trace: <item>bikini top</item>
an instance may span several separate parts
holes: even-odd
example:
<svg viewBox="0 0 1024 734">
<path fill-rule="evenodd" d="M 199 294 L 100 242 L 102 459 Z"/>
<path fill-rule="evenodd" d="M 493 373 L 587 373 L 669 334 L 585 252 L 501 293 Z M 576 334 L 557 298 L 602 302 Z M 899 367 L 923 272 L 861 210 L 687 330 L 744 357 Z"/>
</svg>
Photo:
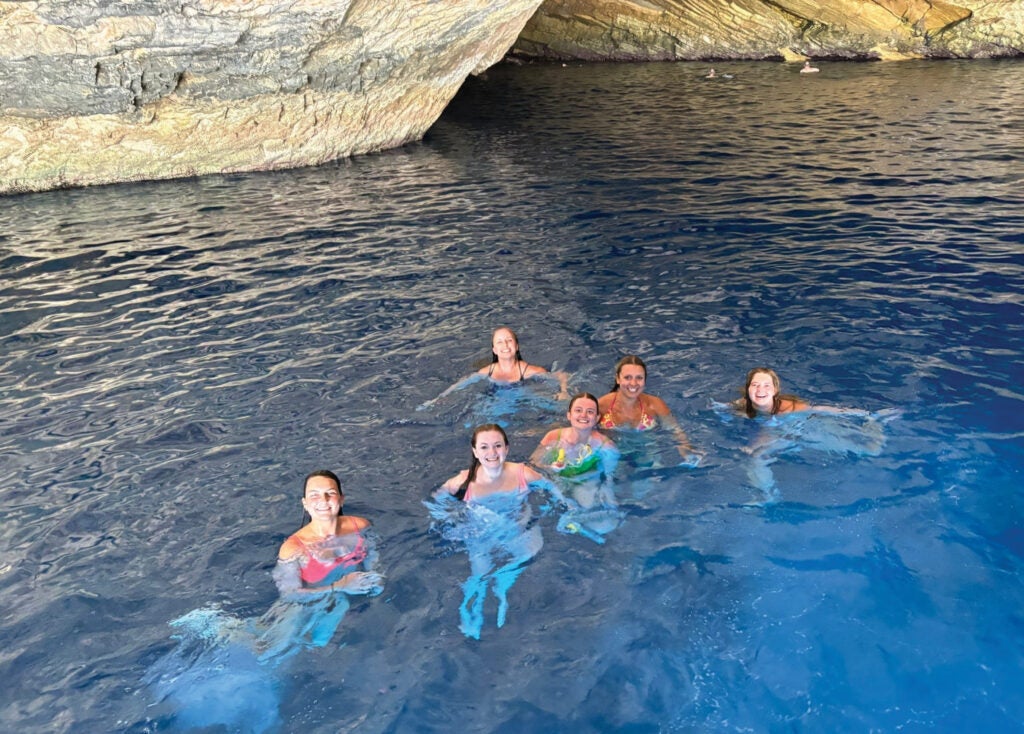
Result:
<svg viewBox="0 0 1024 734">
<path fill-rule="evenodd" d="M 647 413 L 643 402 L 642 397 L 638 396 L 638 402 L 640 403 L 641 413 L 634 430 L 641 431 L 651 430 L 657 426 L 657 417 Z M 615 405 L 618 395 L 616 391 L 608 411 L 603 415 L 599 421 L 598 426 L 605 429 L 614 429 L 619 427 L 615 422 L 613 415 Z"/>
<path fill-rule="evenodd" d="M 517 491 L 524 494 L 527 490 L 527 484 L 525 473 L 525 464 L 520 464 L 519 476 L 518 478 Z M 463 501 L 469 502 L 475 499 L 472 487 L 472 481 L 467 486 L 466 490 L 462 497 Z"/>
<path fill-rule="evenodd" d="M 518 381 L 523 381 L 525 378 L 525 373 L 529 366 L 527 362 L 523 360 L 518 360 L 517 363 L 520 367 L 520 376 Z M 496 365 L 499 363 L 495 362 L 492 362 L 488 370 L 487 374 L 488 378 L 491 378 Z"/>
<path fill-rule="evenodd" d="M 299 541 L 307 558 L 305 565 L 300 566 L 300 574 L 303 582 L 309 584 L 316 584 L 324 580 L 338 568 L 344 565 L 354 566 L 362 562 L 366 557 L 367 553 L 363 536 L 359 535 L 355 547 L 347 553 L 335 557 L 329 562 L 325 563 L 317 556 L 315 550 L 310 548 L 305 542 Z"/>
</svg>

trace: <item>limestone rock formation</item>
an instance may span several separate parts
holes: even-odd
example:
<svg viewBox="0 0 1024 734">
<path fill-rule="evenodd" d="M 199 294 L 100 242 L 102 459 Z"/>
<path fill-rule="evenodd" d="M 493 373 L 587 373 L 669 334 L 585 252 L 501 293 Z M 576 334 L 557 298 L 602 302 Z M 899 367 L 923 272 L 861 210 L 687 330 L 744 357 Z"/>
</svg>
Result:
<svg viewBox="0 0 1024 734">
<path fill-rule="evenodd" d="M 817 57 L 883 60 L 922 57 L 952 57 L 971 58 L 1024 55 L 1024 0 L 750 0 L 546 0 L 522 33 L 514 48 L 516 55 L 539 58 L 596 60 L 799 59 Z"/>
<path fill-rule="evenodd" d="M 471 73 L 479 73 L 502 58 L 542 0 L 101 0 L 38 0 L 30 2 L 0 0 L 0 193 L 34 191 L 64 186 L 303 166 L 400 145 L 421 138 Z"/>
</svg>

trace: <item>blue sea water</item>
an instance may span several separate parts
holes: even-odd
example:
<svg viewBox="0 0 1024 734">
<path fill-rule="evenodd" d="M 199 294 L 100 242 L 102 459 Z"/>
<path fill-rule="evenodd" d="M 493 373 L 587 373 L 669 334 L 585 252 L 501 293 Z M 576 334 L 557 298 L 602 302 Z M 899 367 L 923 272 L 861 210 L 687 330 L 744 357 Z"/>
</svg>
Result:
<svg viewBox="0 0 1024 734">
<path fill-rule="evenodd" d="M 422 144 L 313 169 L 96 188 L 5 198 L 0 209 L 0 675 L 0 729 L 24 732 L 162 732 L 202 725 L 204 731 L 517 732 L 1021 731 L 1024 714 L 1022 439 L 1024 435 L 1024 135 L 1019 61 L 825 65 L 813 76 L 781 63 L 715 65 L 733 78 L 705 79 L 702 64 L 502 66 L 469 81 Z M 465 548 L 433 530 L 423 499 L 469 462 L 469 427 L 500 419 L 520 461 L 563 416 L 544 382 L 502 392 L 477 383 L 417 411 L 487 356 L 491 329 L 512 325 L 528 361 L 568 371 L 576 388 L 605 393 L 620 355 L 637 352 L 649 363 L 648 391 L 665 399 L 705 458 L 698 467 L 674 467 L 664 440 L 626 436 L 615 489 L 624 520 L 601 544 L 557 531 L 555 517 L 532 500 L 544 545 L 514 579 L 501 629 L 494 598 L 486 599 L 479 641 L 461 634 L 459 610 L 470 565 Z M 185 654 L 178 619 L 259 620 L 277 600 L 270 574 L 279 543 L 300 524 L 300 478 L 320 466 L 342 474 L 349 513 L 370 517 L 379 535 L 384 594 L 354 598 L 329 645 L 297 652 L 272 670 L 233 648 Z M 815 403 L 862 408 L 870 417 L 801 416 L 768 424 L 741 420 L 715 406 L 734 397 L 747 369 L 770 364 L 789 390 Z M 197 717 L 151 684 L 178 657 L 230 676 Z M 181 678 L 202 681 L 207 670 L 184 667 Z"/>
</svg>

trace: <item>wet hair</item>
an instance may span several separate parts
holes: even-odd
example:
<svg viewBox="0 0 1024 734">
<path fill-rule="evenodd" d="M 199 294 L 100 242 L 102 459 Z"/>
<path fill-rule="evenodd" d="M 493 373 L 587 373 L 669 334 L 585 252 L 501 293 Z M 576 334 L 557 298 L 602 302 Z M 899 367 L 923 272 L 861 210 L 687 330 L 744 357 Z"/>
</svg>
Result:
<svg viewBox="0 0 1024 734">
<path fill-rule="evenodd" d="M 746 377 L 741 400 L 743 411 L 747 417 L 752 418 L 757 416 L 758 412 L 750 398 L 749 394 L 749 390 L 751 383 L 756 375 L 761 373 L 766 374 L 771 378 L 775 390 L 772 407 L 770 412 L 773 416 L 778 413 L 783 399 L 796 399 L 792 396 L 783 396 L 780 392 L 780 381 L 776 372 L 770 368 L 764 367 L 756 367 L 748 372 Z"/>
<path fill-rule="evenodd" d="M 475 480 L 480 463 L 475 454 L 471 452 L 472 457 L 466 480 L 462 483 L 454 496 L 459 500 L 464 500 L 470 483 Z M 479 434 L 489 431 L 495 431 L 500 433 L 507 448 L 509 444 L 507 435 L 502 427 L 496 424 L 489 423 L 480 425 L 475 428 L 471 436 L 470 445 L 475 448 L 476 441 Z"/>
<path fill-rule="evenodd" d="M 307 486 L 309 481 L 314 478 L 321 477 L 325 477 L 331 479 L 335 484 L 339 493 L 343 498 L 344 495 L 339 478 L 334 472 L 325 469 L 321 469 L 312 472 L 305 477 L 302 484 L 302 499 L 305 499 Z M 311 516 L 303 508 L 302 526 L 311 521 Z M 344 515 L 343 508 L 339 510 L 339 515 Z"/>
<path fill-rule="evenodd" d="M 571 412 L 573 406 L 579 399 L 588 399 L 594 402 L 598 409 L 600 411 L 598 398 L 588 392 L 581 392 L 572 396 L 570 400 L 567 412 Z"/>
<path fill-rule="evenodd" d="M 518 362 L 524 361 L 519 348 L 519 339 L 516 333 L 511 328 L 504 326 L 498 326 L 492 333 L 492 356 L 491 363 L 498 363 L 498 356 L 493 350 L 493 339 L 495 334 L 499 331 L 508 331 L 511 335 L 516 344 L 515 360 Z"/>
<path fill-rule="evenodd" d="M 626 355 L 616 364 L 615 371 L 616 380 L 609 392 L 615 392 L 619 390 L 618 378 L 621 373 L 622 368 L 627 365 L 635 365 L 643 368 L 645 379 L 647 375 L 647 368 L 645 362 L 639 357 L 635 355 Z"/>
</svg>

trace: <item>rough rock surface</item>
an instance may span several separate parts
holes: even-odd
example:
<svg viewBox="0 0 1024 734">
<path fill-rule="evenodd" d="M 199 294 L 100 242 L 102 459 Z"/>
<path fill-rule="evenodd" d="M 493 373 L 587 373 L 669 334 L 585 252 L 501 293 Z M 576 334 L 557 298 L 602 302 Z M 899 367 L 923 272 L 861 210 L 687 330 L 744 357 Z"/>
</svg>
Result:
<svg viewBox="0 0 1024 734">
<path fill-rule="evenodd" d="M 540 58 L 598 60 L 797 59 L 816 57 L 884 60 L 925 57 L 975 58 L 1024 55 L 1024 0 L 547 0 L 525 28 L 514 48 L 516 55 Z"/>
<path fill-rule="evenodd" d="M 400 145 L 421 138 L 470 74 L 482 71 L 502 58 L 542 0 L 78 0 L 0 1 L 0 193 L 45 190 L 64 186 L 303 166 Z"/>
</svg>

